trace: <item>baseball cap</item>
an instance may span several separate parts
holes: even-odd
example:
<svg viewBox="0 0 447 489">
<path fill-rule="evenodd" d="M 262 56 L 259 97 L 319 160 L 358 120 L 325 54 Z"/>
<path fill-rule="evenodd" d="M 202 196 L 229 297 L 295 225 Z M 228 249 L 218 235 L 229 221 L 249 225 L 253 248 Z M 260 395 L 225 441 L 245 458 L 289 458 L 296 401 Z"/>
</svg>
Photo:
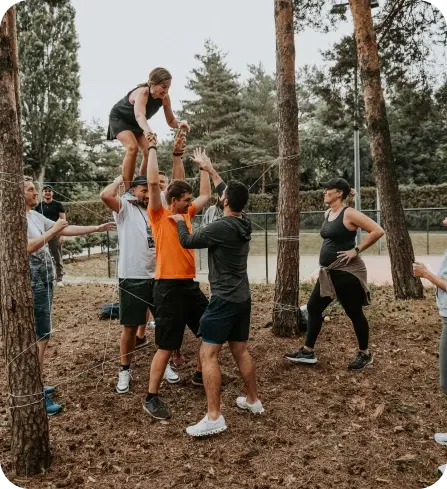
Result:
<svg viewBox="0 0 447 489">
<path fill-rule="evenodd" d="M 53 190 L 52 186 L 48 184 L 44 184 L 42 187 L 42 191 L 46 189 L 50 189 L 52 192 Z"/>
<path fill-rule="evenodd" d="M 328 181 L 324 182 L 320 182 L 320 186 L 324 188 L 331 189 L 336 189 L 342 191 L 344 195 L 348 195 L 351 191 L 351 188 L 349 184 L 345 179 L 341 178 L 333 178 Z"/>
<path fill-rule="evenodd" d="M 147 181 L 147 177 L 143 175 L 139 175 L 141 176 L 137 176 L 132 182 L 130 186 L 130 188 L 133 188 L 139 185 L 147 185 L 148 183 Z"/>
</svg>

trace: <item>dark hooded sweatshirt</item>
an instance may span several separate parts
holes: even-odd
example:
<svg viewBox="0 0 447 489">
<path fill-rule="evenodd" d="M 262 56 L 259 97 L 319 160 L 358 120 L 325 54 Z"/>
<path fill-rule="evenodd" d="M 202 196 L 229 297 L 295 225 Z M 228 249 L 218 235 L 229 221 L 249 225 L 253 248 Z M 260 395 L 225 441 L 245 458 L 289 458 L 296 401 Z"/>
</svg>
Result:
<svg viewBox="0 0 447 489">
<path fill-rule="evenodd" d="M 224 216 L 192 234 L 188 230 L 184 221 L 177 222 L 180 242 L 184 248 L 193 249 L 208 248 L 209 279 L 212 296 L 217 296 L 227 301 L 239 303 L 246 301 L 250 298 L 250 291 L 247 273 L 247 261 L 252 230 L 250 221 L 245 217 Z"/>
</svg>

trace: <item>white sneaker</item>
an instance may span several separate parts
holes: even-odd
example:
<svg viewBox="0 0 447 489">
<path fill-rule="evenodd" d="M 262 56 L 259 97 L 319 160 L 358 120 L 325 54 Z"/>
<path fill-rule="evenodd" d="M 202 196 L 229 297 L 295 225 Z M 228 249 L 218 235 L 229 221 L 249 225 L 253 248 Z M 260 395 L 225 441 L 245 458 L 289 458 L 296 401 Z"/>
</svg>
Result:
<svg viewBox="0 0 447 489">
<path fill-rule="evenodd" d="M 57 280 L 56 285 L 59 287 L 64 287 L 64 284 L 62 280 L 58 281 Z"/>
<path fill-rule="evenodd" d="M 168 364 L 165 370 L 163 378 L 169 383 L 172 384 L 178 383 L 180 381 L 180 377 L 174 372 L 169 364 Z"/>
<path fill-rule="evenodd" d="M 447 433 L 436 433 L 434 436 L 434 440 L 439 444 L 445 446 L 447 446 Z"/>
<path fill-rule="evenodd" d="M 441 475 L 445 475 L 444 474 L 446 470 L 447 464 L 444 464 L 438 467 L 438 471 Z"/>
<path fill-rule="evenodd" d="M 155 321 L 148 321 L 147 324 L 147 326 L 152 328 L 155 329 Z"/>
<path fill-rule="evenodd" d="M 250 404 L 247 402 L 247 398 L 244 396 L 242 396 L 237 398 L 236 403 L 238 407 L 242 409 L 251 411 L 252 413 L 259 414 L 263 413 L 265 411 L 260 400 L 258 399 L 254 404 Z"/>
<path fill-rule="evenodd" d="M 118 382 L 116 388 L 117 393 L 121 394 L 130 392 L 130 386 L 132 379 L 131 371 L 130 369 L 128 370 L 120 370 L 119 373 L 119 377 Z"/>
<path fill-rule="evenodd" d="M 200 422 L 192 426 L 187 427 L 186 430 L 187 434 L 194 437 L 199 437 L 212 435 L 220 433 L 228 429 L 223 416 L 222 415 L 215 421 L 209 421 L 207 414 Z"/>
</svg>

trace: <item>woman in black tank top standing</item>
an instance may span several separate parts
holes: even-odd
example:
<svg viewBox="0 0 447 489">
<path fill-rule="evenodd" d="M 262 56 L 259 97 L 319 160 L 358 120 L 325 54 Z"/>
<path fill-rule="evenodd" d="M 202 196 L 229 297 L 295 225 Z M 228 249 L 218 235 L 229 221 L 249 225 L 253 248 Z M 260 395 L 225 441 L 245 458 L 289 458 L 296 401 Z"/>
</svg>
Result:
<svg viewBox="0 0 447 489">
<path fill-rule="evenodd" d="M 167 123 L 171 128 L 178 129 L 182 128 L 189 131 L 189 127 L 186 121 L 178 121 L 172 111 L 170 98 L 168 94 L 171 84 L 172 76 L 165 68 L 156 68 L 149 75 L 148 83 L 141 84 L 131 91 L 113 107 L 110 113 L 107 140 L 118 139 L 126 149 L 126 154 L 123 161 L 122 176 L 127 190 L 134 178 L 137 155 L 140 149 L 143 154 L 143 159 L 139 175 L 146 175 L 148 156 L 148 146 L 147 137 L 153 133 L 147 121 L 163 107 Z"/>
<path fill-rule="evenodd" d="M 355 359 L 349 364 L 347 368 L 360 370 L 373 362 L 372 353 L 368 350 L 369 330 L 368 322 L 363 312 L 363 306 L 369 304 L 369 293 L 367 288 L 366 267 L 359 253 L 374 245 L 384 234 L 383 229 L 370 218 L 358 211 L 345 205 L 344 201 L 352 192 L 348 182 L 341 178 L 333 178 L 328 182 L 320 183 L 324 188 L 324 202 L 331 207 L 325 214 L 325 220 L 321 229 L 320 233 L 324 241 L 320 253 L 320 274 L 307 305 L 308 315 L 308 326 L 305 346 L 296 352 L 285 355 L 286 359 L 295 363 L 316 364 L 317 360 L 314 351 L 314 347 L 322 326 L 322 313 L 336 296 L 348 316 L 352 321 L 359 345 L 359 350 Z M 367 232 L 367 236 L 356 246 L 355 240 L 358 227 Z"/>
</svg>

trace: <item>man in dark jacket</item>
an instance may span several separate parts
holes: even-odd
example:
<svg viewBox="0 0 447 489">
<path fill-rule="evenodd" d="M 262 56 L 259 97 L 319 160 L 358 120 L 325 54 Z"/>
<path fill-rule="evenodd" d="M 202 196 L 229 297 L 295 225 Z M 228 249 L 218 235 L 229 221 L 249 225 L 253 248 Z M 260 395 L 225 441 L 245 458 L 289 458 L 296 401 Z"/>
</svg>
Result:
<svg viewBox="0 0 447 489">
<path fill-rule="evenodd" d="M 229 181 L 227 186 L 221 185 L 217 186 L 224 208 L 223 217 L 190 235 L 183 216 L 177 214 L 170 217 L 177 222 L 179 238 L 183 247 L 188 249 L 199 248 L 208 248 L 209 278 L 211 293 L 211 300 L 200 322 L 200 332 L 203 341 L 200 353 L 203 372 L 203 378 L 208 404 L 208 413 L 197 425 L 187 427 L 187 433 L 192 436 L 206 436 L 219 433 L 228 429 L 220 410 L 221 373 L 218 358 L 222 346 L 227 340 L 245 384 L 247 396 L 239 397 L 236 401 L 238 407 L 256 413 L 263 413 L 264 409 L 257 395 L 255 366 L 247 347 L 250 327 L 251 297 L 247 272 L 247 262 L 251 237 L 251 223 L 243 213 L 243 209 L 248 201 L 249 193 L 246 186 L 236 181 Z"/>
</svg>

